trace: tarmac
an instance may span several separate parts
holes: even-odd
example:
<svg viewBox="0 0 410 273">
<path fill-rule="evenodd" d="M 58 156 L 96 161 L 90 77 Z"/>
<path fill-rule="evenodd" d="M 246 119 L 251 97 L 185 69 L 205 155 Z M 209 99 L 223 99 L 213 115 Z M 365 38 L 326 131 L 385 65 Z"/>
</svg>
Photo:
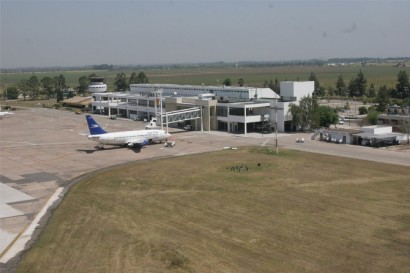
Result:
<svg viewBox="0 0 410 273">
<path fill-rule="evenodd" d="M 276 134 L 250 133 L 246 135 L 215 132 L 186 131 L 178 129 L 168 129 L 176 141 L 175 147 L 165 147 L 161 143 L 142 147 L 140 151 L 124 148 L 106 146 L 105 150 L 96 150 L 96 143 L 87 139 L 88 129 L 84 114 L 78 115 L 71 112 L 41 108 L 32 108 L 15 111 L 13 116 L 0 120 L 0 269 L 11 273 L 19 260 L 22 252 L 33 244 L 52 211 L 59 203 L 71 185 L 91 173 L 114 166 L 152 158 L 180 156 L 251 145 L 269 146 L 275 151 Z M 278 134 L 278 152 L 282 149 L 295 149 L 304 151 L 401 165 L 410 167 L 410 149 L 399 150 L 377 149 L 367 147 L 328 143 L 310 139 L 312 134 Z M 125 119 L 112 120 L 105 116 L 92 115 L 106 131 L 121 131 L 139 129 L 144 129 L 144 123 Z M 304 137 L 304 144 L 295 141 Z"/>
</svg>

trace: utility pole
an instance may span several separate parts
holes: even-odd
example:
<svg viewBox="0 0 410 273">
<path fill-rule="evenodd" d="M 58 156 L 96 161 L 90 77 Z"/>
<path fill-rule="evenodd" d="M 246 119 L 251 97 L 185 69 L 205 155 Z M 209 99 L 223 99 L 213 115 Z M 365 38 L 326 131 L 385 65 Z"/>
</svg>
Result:
<svg viewBox="0 0 410 273">
<path fill-rule="evenodd" d="M 277 111 L 280 110 L 284 110 L 284 108 L 279 108 L 277 104 L 278 100 L 277 98 L 275 101 L 275 106 L 270 108 L 273 110 L 275 110 L 275 142 L 276 150 L 276 154 L 278 154 L 278 120 Z"/>
</svg>

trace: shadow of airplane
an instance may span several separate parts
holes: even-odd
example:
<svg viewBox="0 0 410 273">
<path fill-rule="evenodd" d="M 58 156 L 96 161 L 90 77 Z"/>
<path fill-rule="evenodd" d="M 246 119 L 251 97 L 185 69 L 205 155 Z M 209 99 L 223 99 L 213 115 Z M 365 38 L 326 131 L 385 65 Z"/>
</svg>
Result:
<svg viewBox="0 0 410 273">
<path fill-rule="evenodd" d="M 98 149 L 96 146 L 95 149 L 77 149 L 77 151 L 84 152 L 88 154 L 91 154 L 95 152 L 100 152 L 108 150 L 124 149 L 124 147 L 114 147 L 116 146 L 111 147 L 102 149 Z M 131 150 L 135 153 L 140 153 L 143 147 L 134 147 L 130 148 L 126 148 Z"/>
</svg>

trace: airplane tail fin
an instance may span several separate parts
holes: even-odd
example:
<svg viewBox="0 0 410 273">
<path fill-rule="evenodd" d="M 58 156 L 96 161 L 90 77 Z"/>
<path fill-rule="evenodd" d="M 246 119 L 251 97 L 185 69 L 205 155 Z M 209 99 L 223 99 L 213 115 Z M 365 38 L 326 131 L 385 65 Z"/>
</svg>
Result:
<svg viewBox="0 0 410 273">
<path fill-rule="evenodd" d="M 101 128 L 97 122 L 93 119 L 91 115 L 86 115 L 86 119 L 88 124 L 89 130 L 91 135 L 95 135 L 106 134 L 107 132 Z"/>
</svg>

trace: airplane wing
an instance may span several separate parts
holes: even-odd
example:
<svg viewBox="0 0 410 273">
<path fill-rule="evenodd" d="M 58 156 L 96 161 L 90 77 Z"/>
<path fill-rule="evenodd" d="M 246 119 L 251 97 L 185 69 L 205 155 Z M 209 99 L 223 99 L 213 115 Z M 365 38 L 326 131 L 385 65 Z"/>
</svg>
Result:
<svg viewBox="0 0 410 273">
<path fill-rule="evenodd" d="M 138 147 L 143 146 L 149 144 L 148 140 L 144 138 L 132 138 L 128 139 L 124 142 L 126 143 L 128 147 L 132 148 L 133 147 Z"/>
</svg>

